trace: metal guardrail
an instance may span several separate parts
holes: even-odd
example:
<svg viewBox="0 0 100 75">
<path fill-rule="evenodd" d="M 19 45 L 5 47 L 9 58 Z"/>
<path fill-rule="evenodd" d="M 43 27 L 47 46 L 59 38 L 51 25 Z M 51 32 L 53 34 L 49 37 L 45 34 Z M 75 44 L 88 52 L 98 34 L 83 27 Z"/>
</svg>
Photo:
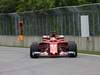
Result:
<svg viewBox="0 0 100 75">
<path fill-rule="evenodd" d="M 90 35 L 93 36 L 100 36 L 100 3 L 96 3 L 98 4 L 92 4 L 77 6 L 67 6 L 55 8 L 49 9 L 42 11 L 38 11 L 34 12 L 30 11 L 31 12 L 23 12 L 19 14 L 15 13 L 1 14 L 0 15 L 0 35 L 19 35 L 19 28 L 18 21 L 22 21 L 23 23 L 23 27 L 24 31 L 23 35 L 28 36 L 35 35 L 39 36 L 44 34 L 48 34 L 49 36 L 51 30 L 52 31 L 56 31 L 58 36 L 59 34 L 68 35 L 80 36 L 81 34 L 80 16 L 83 15 L 89 15 L 89 25 Z"/>
</svg>

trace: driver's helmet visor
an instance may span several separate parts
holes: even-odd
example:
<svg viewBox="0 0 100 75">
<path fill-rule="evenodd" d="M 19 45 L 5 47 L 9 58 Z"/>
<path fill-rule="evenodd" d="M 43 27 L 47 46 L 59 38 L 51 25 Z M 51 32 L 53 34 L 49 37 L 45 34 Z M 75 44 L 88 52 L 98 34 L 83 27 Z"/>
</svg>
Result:
<svg viewBox="0 0 100 75">
<path fill-rule="evenodd" d="M 57 39 L 53 37 L 49 40 L 55 40 Z"/>
</svg>

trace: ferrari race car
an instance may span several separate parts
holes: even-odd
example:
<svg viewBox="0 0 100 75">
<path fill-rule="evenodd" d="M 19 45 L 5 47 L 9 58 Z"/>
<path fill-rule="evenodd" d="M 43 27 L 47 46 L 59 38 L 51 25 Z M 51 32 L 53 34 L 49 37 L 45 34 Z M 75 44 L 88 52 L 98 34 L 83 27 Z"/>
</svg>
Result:
<svg viewBox="0 0 100 75">
<path fill-rule="evenodd" d="M 43 42 L 33 42 L 30 46 L 30 57 L 33 58 L 38 58 L 40 56 L 51 56 L 49 57 L 56 56 L 64 56 L 73 57 L 77 57 L 77 44 L 73 41 L 64 42 L 64 36 L 62 35 L 56 36 L 55 33 L 51 33 L 53 34 L 50 36 L 48 36 L 44 35 L 43 38 Z"/>
</svg>

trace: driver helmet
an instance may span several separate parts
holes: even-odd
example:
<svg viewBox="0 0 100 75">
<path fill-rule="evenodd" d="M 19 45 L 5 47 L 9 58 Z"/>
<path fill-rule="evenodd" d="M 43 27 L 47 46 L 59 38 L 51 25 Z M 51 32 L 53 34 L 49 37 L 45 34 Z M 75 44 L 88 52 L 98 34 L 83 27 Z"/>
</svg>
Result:
<svg viewBox="0 0 100 75">
<path fill-rule="evenodd" d="M 49 40 L 51 41 L 55 41 L 57 39 L 53 37 Z"/>
</svg>

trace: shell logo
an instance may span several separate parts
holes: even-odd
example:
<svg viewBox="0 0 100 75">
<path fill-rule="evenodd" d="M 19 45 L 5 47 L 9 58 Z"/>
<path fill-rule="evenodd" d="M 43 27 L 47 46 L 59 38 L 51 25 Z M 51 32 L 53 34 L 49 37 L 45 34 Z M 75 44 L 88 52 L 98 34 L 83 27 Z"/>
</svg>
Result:
<svg viewBox="0 0 100 75">
<path fill-rule="evenodd" d="M 52 49 L 56 49 L 56 47 L 52 47 Z"/>
</svg>

